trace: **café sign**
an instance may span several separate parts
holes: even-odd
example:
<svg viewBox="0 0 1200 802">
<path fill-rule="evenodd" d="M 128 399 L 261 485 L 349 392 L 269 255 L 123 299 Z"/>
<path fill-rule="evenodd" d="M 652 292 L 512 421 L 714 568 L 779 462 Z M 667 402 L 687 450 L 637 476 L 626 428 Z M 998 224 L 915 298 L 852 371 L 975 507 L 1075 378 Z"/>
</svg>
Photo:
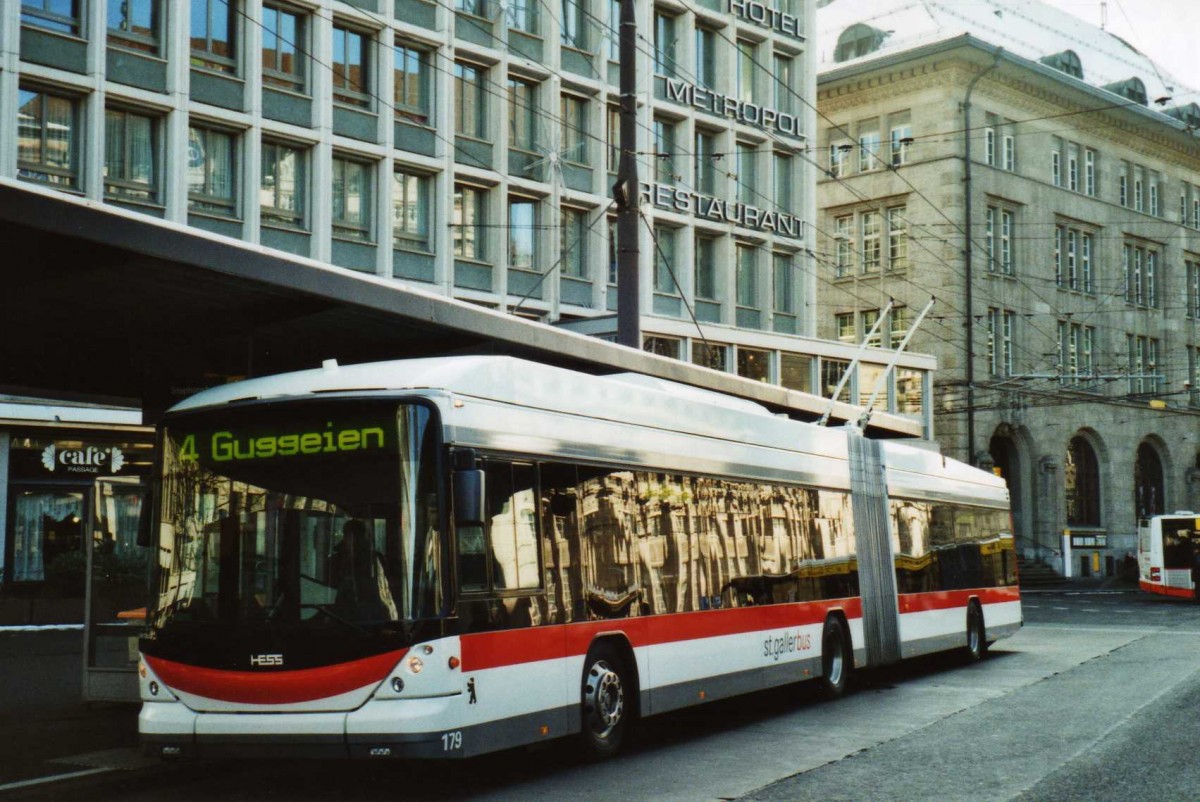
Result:
<svg viewBox="0 0 1200 802">
<path fill-rule="evenodd" d="M 56 444 L 49 444 L 42 452 L 42 463 L 46 470 L 53 473 L 102 475 L 112 475 L 118 473 L 125 464 L 125 458 L 121 449 L 115 446 L 103 447 L 93 445 L 68 448 L 61 447 Z"/>
</svg>

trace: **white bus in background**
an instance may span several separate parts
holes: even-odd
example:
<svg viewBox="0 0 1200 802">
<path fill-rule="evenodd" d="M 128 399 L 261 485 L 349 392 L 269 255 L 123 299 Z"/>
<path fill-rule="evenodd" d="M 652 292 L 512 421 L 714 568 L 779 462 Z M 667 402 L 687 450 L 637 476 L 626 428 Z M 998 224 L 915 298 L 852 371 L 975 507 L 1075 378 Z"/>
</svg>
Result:
<svg viewBox="0 0 1200 802">
<path fill-rule="evenodd" d="M 817 678 L 830 697 L 842 694 L 852 669 L 955 648 L 975 659 L 1022 624 L 1007 489 L 1000 478 L 916 447 L 780 418 L 757 404 L 638 375 L 594 376 L 504 357 L 452 357 L 326 368 L 240 382 L 205 391 L 175 407 L 161 422 L 156 506 L 157 590 L 141 645 L 141 736 L 149 752 L 164 756 L 336 755 L 355 757 L 462 757 L 574 734 L 593 756 L 613 754 L 638 718 L 776 685 Z"/>
<path fill-rule="evenodd" d="M 1195 599 L 1193 568 L 1196 553 L 1200 550 L 1200 515 L 1190 511 L 1179 511 L 1172 514 L 1157 515 L 1139 521 L 1138 542 L 1139 585 L 1142 590 L 1163 595 Z"/>
</svg>

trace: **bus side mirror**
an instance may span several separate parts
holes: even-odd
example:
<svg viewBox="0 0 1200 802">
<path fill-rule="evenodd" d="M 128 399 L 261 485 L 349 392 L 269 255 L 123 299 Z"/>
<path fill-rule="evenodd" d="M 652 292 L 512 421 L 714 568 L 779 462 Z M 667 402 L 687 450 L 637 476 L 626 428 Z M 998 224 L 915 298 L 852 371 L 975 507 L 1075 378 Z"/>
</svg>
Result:
<svg viewBox="0 0 1200 802">
<path fill-rule="evenodd" d="M 148 547 L 152 545 L 152 526 L 154 514 L 154 494 L 152 489 L 148 487 L 143 500 L 139 514 L 136 544 L 140 547 Z"/>
<path fill-rule="evenodd" d="M 484 471 L 477 469 L 461 469 L 453 471 L 453 486 L 454 518 L 456 527 L 479 526 L 484 525 L 484 494 L 485 490 Z"/>
</svg>

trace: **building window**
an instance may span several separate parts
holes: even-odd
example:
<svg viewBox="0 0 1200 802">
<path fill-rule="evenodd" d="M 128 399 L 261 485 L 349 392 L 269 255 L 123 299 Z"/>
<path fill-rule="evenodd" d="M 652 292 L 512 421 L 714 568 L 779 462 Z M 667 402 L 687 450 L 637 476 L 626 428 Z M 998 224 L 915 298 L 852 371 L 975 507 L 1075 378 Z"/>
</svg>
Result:
<svg viewBox="0 0 1200 802">
<path fill-rule="evenodd" d="M 505 4 L 507 24 L 510 28 L 532 34 L 537 34 L 537 0 L 506 0 Z"/>
<path fill-rule="evenodd" d="M 262 20 L 262 48 L 263 84 L 303 93 L 305 87 L 305 42 L 304 17 L 299 13 L 283 7 L 264 5 Z"/>
<path fill-rule="evenodd" d="M 774 201 L 776 208 L 781 211 L 790 212 L 793 208 L 793 187 L 795 183 L 792 168 L 792 156 L 777 151 L 774 155 L 774 172 L 775 184 Z"/>
<path fill-rule="evenodd" d="M 1161 216 L 1159 187 L 1160 179 L 1157 172 L 1151 171 L 1149 175 L 1148 195 L 1149 201 L 1149 213 L 1156 217 Z"/>
<path fill-rule="evenodd" d="M 1014 275 L 1013 239 L 1014 213 L 1008 209 L 988 205 L 986 212 L 986 239 L 988 251 L 988 266 L 989 272 L 1005 275 Z"/>
<path fill-rule="evenodd" d="M 884 332 L 881 322 L 880 310 L 875 309 L 861 311 L 861 324 L 864 342 L 867 347 L 878 348 L 882 347 Z"/>
<path fill-rule="evenodd" d="M 587 29 L 586 20 L 587 13 L 584 7 L 584 0 L 561 0 L 561 28 L 560 39 L 563 46 L 579 50 L 585 50 L 588 44 L 586 34 Z"/>
<path fill-rule="evenodd" d="M 676 21 L 674 17 L 655 9 L 654 18 L 654 74 L 669 77 L 674 77 L 676 69 Z M 619 31 L 619 16 L 615 27 Z"/>
<path fill-rule="evenodd" d="M 336 25 L 333 28 L 333 51 L 332 62 L 333 96 L 335 101 L 349 105 L 365 108 L 370 106 L 369 63 L 369 39 L 368 34 Z"/>
<path fill-rule="evenodd" d="M 674 123 L 659 118 L 655 118 L 653 122 L 653 129 L 655 141 L 655 181 L 664 184 L 672 184 L 676 182 L 675 160 L 676 138 L 676 127 Z"/>
<path fill-rule="evenodd" d="M 433 122 L 431 112 L 432 107 L 430 85 L 432 52 L 397 41 L 394 52 L 394 106 L 396 118 L 423 126 L 430 126 Z M 404 143 L 398 142 L 398 147 Z"/>
<path fill-rule="evenodd" d="M 1059 187 L 1063 186 L 1062 175 L 1062 140 L 1058 137 L 1052 137 L 1051 164 L 1051 181 L 1054 186 Z"/>
<path fill-rule="evenodd" d="M 587 262 L 587 230 L 586 211 L 563 206 L 562 213 L 562 233 L 560 239 L 560 273 L 564 276 L 583 279 L 588 277 Z"/>
<path fill-rule="evenodd" d="M 996 133 L 995 128 L 990 125 L 984 129 L 984 153 L 985 163 L 991 166 L 996 166 Z"/>
<path fill-rule="evenodd" d="M 608 57 L 610 61 L 619 62 L 620 58 L 620 30 L 621 8 L 620 0 L 608 0 L 608 22 L 605 33 L 609 43 L 609 52 Z"/>
<path fill-rule="evenodd" d="M 1069 143 L 1067 147 L 1068 153 L 1067 166 L 1067 187 L 1072 191 L 1079 191 L 1079 167 L 1078 146 L 1074 143 Z"/>
<path fill-rule="evenodd" d="M 455 0 L 455 11 L 462 12 L 476 17 L 485 18 L 488 16 L 487 7 L 487 0 Z"/>
<path fill-rule="evenodd" d="M 717 135 L 701 130 L 697 130 L 695 141 L 696 190 L 701 193 L 712 196 L 717 194 L 717 173 L 716 162 L 720 157 L 717 152 Z"/>
<path fill-rule="evenodd" d="M 1088 383 L 1094 376 L 1094 357 L 1095 327 L 1066 321 L 1058 321 L 1058 370 L 1060 383 L 1078 385 Z"/>
<path fill-rule="evenodd" d="M 1002 139 L 1003 145 L 1003 168 L 1007 171 L 1012 172 L 1016 170 L 1016 143 L 1015 136 L 1011 134 L 1005 134 Z"/>
<path fill-rule="evenodd" d="M 834 221 L 835 255 L 836 276 L 840 278 L 851 275 L 854 271 L 854 232 L 853 228 L 854 218 L 850 215 L 836 217 Z"/>
<path fill-rule="evenodd" d="M 890 316 L 890 326 L 888 347 L 898 348 L 907 335 L 912 324 L 911 311 L 908 306 L 893 306 Z"/>
<path fill-rule="evenodd" d="M 795 314 L 794 261 L 793 253 L 774 253 L 772 257 L 774 310 L 779 313 L 788 314 Z"/>
<path fill-rule="evenodd" d="M 1141 167 L 1135 167 L 1133 181 L 1133 202 L 1135 211 L 1141 212 L 1144 211 L 1144 184 Z"/>
<path fill-rule="evenodd" d="M 1136 306 L 1151 307 L 1158 307 L 1158 252 L 1145 246 L 1126 243 L 1123 247 L 1122 262 L 1123 285 L 1126 303 Z"/>
<path fill-rule="evenodd" d="M 995 308 L 988 308 L 987 354 L 990 375 L 1000 377 L 1013 375 L 1013 342 L 1015 315 L 1013 311 Z"/>
<path fill-rule="evenodd" d="M 717 276 L 717 240 L 713 237 L 697 235 L 695 241 L 695 249 L 694 292 L 697 299 L 715 301 L 718 293 Z"/>
<path fill-rule="evenodd" d="M 609 105 L 606 109 L 606 155 L 606 165 L 608 172 L 613 173 L 617 172 L 620 166 L 621 149 L 620 134 L 620 107 Z"/>
<path fill-rule="evenodd" d="M 858 338 L 855 313 L 851 312 L 844 313 L 835 313 L 835 330 L 838 341 L 848 344 L 857 344 Z"/>
<path fill-rule="evenodd" d="M 581 97 L 563 93 L 560 97 L 561 157 L 566 161 L 578 164 L 588 164 L 587 119 L 588 101 Z"/>
<path fill-rule="evenodd" d="M 735 171 L 738 188 L 737 199 L 745 205 L 756 205 L 760 203 L 756 180 L 757 160 L 756 146 L 751 143 L 738 141 L 736 145 L 735 160 Z"/>
<path fill-rule="evenodd" d="M 305 167 L 303 151 L 290 145 L 263 141 L 261 154 L 260 205 L 263 224 L 300 228 L 304 228 Z"/>
<path fill-rule="evenodd" d="M 675 228 L 655 226 L 653 230 L 654 263 L 654 292 L 674 295 L 678 294 L 672 266 L 675 262 L 677 233 Z"/>
<path fill-rule="evenodd" d="M 371 180 L 372 166 L 366 163 L 335 156 L 332 161 L 332 218 L 334 236 L 361 241 L 369 241 L 371 237 Z"/>
<path fill-rule="evenodd" d="M 851 154 L 854 146 L 845 141 L 835 141 L 829 145 L 829 175 L 833 178 L 842 178 L 849 174 Z"/>
<path fill-rule="evenodd" d="M 486 255 L 485 241 L 483 228 L 486 218 L 486 191 L 462 184 L 456 184 L 454 192 L 452 229 L 453 251 L 455 257 L 474 260 L 483 260 Z"/>
<path fill-rule="evenodd" d="M 155 54 L 159 53 L 161 38 L 161 17 L 160 0 L 122 0 L 122 2 L 110 2 L 107 7 L 107 27 L 110 44 Z"/>
<path fill-rule="evenodd" d="M 878 129 L 871 128 L 866 130 L 861 130 L 858 137 L 859 155 L 858 171 L 863 172 L 878 169 L 884 166 L 884 162 L 880 158 L 881 139 Z"/>
<path fill-rule="evenodd" d="M 430 238 L 430 215 L 432 199 L 432 180 L 429 176 L 413 172 L 399 166 L 393 173 L 392 205 L 393 211 L 393 233 L 394 247 L 404 250 L 431 252 L 433 247 Z"/>
<path fill-rule="evenodd" d="M 758 298 L 758 289 L 757 266 L 758 248 L 751 246 L 739 244 L 736 248 L 736 300 L 738 307 L 755 308 L 759 307 Z"/>
<path fill-rule="evenodd" d="M 849 361 L 825 358 L 821 358 L 819 363 L 820 379 L 820 393 L 823 397 L 832 399 L 836 390 L 849 369 L 850 365 Z M 842 393 L 838 399 L 854 404 L 852 388 L 847 381 L 847 385 L 842 387 Z"/>
<path fill-rule="evenodd" d="M 906 207 L 895 207 L 887 209 L 888 234 L 888 269 L 893 271 L 908 269 L 909 247 L 906 218 L 905 220 Z"/>
<path fill-rule="evenodd" d="M 18 92 L 17 127 L 18 149 L 18 177 L 23 180 L 34 181 L 66 189 L 78 189 L 80 185 L 78 157 L 78 130 L 79 100 L 23 88 Z"/>
<path fill-rule="evenodd" d="M 643 339 L 643 350 L 650 353 L 674 359 L 680 359 L 682 348 L 682 341 L 676 338 L 653 336 L 645 336 Z"/>
<path fill-rule="evenodd" d="M 508 265 L 510 269 L 533 271 L 537 269 L 537 240 L 538 202 L 532 199 L 512 197 L 508 203 Z"/>
<path fill-rule="evenodd" d="M 813 393 L 812 380 L 812 372 L 813 360 L 811 356 L 786 352 L 780 352 L 780 384 L 785 388 L 807 393 Z"/>
<path fill-rule="evenodd" d="M 1134 466 L 1134 509 L 1138 519 L 1163 514 L 1165 507 L 1165 488 L 1163 467 L 1161 459 L 1154 447 L 1146 441 L 1139 445 Z"/>
<path fill-rule="evenodd" d="M 1084 192 L 1089 196 L 1095 196 L 1097 191 L 1096 184 L 1096 153 L 1093 149 L 1087 148 L 1084 152 Z"/>
<path fill-rule="evenodd" d="M 761 382 L 770 382 L 770 371 L 771 351 L 752 349 L 739 346 L 737 350 L 737 376 Z"/>
<path fill-rule="evenodd" d="M 1100 512 L 1100 487 L 1098 463 L 1094 450 L 1088 441 L 1081 436 L 1076 436 L 1069 442 L 1064 465 L 1064 485 L 1068 525 L 1097 527 L 1101 525 Z"/>
<path fill-rule="evenodd" d="M 607 251 L 608 262 L 607 277 L 607 284 L 612 287 L 616 287 L 618 283 L 618 272 L 619 268 L 618 259 L 618 246 L 617 223 L 615 218 L 609 217 L 607 220 Z"/>
<path fill-rule="evenodd" d="M 756 43 L 745 39 L 738 39 L 736 43 L 737 56 L 735 67 L 735 83 L 738 100 L 744 103 L 755 103 L 757 95 L 755 86 L 757 73 L 756 64 Z"/>
<path fill-rule="evenodd" d="M 477 139 L 483 139 L 485 103 L 484 71 L 476 66 L 457 61 L 454 67 L 455 89 L 455 130 L 457 134 Z"/>
<path fill-rule="evenodd" d="M 1127 173 L 1123 173 L 1119 176 L 1118 183 L 1119 204 L 1123 207 L 1128 207 L 1129 203 L 1128 192 L 1128 185 L 1129 181 Z"/>
<path fill-rule="evenodd" d="M 509 125 L 509 148 L 531 152 L 536 149 L 535 136 L 536 96 L 537 88 L 536 84 L 516 79 L 509 78 L 508 85 Z"/>
<path fill-rule="evenodd" d="M 81 29 L 79 0 L 21 0 L 21 24 L 71 35 L 78 35 Z"/>
<path fill-rule="evenodd" d="M 716 67 L 716 45 L 717 35 L 714 30 L 698 25 L 695 30 L 695 51 L 697 83 L 702 87 L 714 88 L 717 82 Z"/>
<path fill-rule="evenodd" d="M 1200 261 L 1189 260 L 1185 262 L 1185 285 L 1187 316 L 1193 319 L 1200 319 Z M 1196 390 L 1200 391 L 1200 386 L 1196 386 Z"/>
<path fill-rule="evenodd" d="M 1158 372 L 1158 364 L 1159 342 L 1156 338 L 1127 334 L 1128 369 L 1129 375 L 1129 394 L 1157 394 L 1160 384 L 1161 376 Z"/>
<path fill-rule="evenodd" d="M 772 77 L 773 93 L 773 102 L 776 110 L 789 114 L 794 113 L 796 93 L 794 87 L 794 58 L 776 54 L 774 58 L 774 73 Z"/>
<path fill-rule="evenodd" d="M 230 217 L 236 217 L 235 134 L 226 131 L 194 125 L 189 128 L 188 179 L 188 205 L 190 210 Z"/>
<path fill-rule="evenodd" d="M 693 340 L 691 351 L 692 363 L 704 367 L 722 372 L 728 372 L 728 354 L 729 346 L 724 344 Z"/>
<path fill-rule="evenodd" d="M 190 19 L 191 63 L 194 67 L 233 74 L 236 70 L 235 16 L 235 0 L 191 0 Z"/>
<path fill-rule="evenodd" d="M 908 163 L 910 159 L 910 152 L 913 142 L 912 127 L 908 124 L 892 126 L 890 134 L 890 163 L 894 168 Z"/>
<path fill-rule="evenodd" d="M 881 245 L 881 214 L 876 211 L 865 211 L 860 216 L 861 253 L 863 273 L 876 273 L 880 271 L 882 250 Z"/>
<path fill-rule="evenodd" d="M 149 116 L 126 110 L 105 109 L 105 151 L 104 170 L 105 196 L 116 199 L 149 203 L 158 203 L 159 188 L 156 134 L 157 121 Z"/>
</svg>

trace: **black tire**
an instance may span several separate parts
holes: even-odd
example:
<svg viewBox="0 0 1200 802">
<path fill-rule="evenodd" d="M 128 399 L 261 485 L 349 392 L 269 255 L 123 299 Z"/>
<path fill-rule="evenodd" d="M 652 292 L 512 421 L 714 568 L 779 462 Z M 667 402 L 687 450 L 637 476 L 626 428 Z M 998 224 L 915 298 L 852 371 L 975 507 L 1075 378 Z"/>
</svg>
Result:
<svg viewBox="0 0 1200 802">
<path fill-rule="evenodd" d="M 822 637 L 822 665 L 821 688 L 823 697 L 830 700 L 839 698 L 845 694 L 847 688 L 849 675 L 853 665 L 853 657 L 849 647 L 849 640 L 841 619 L 832 616 L 826 622 Z"/>
<path fill-rule="evenodd" d="M 586 657 L 581 686 L 581 717 L 583 749 L 586 757 L 593 760 L 606 759 L 618 753 L 628 734 L 633 713 L 632 685 L 628 668 L 616 650 L 604 643 L 593 648 Z"/>
<path fill-rule="evenodd" d="M 966 636 L 967 640 L 964 652 L 969 662 L 978 662 L 986 656 L 988 645 L 986 638 L 986 631 L 983 614 L 977 602 L 972 602 L 968 608 Z"/>
</svg>

